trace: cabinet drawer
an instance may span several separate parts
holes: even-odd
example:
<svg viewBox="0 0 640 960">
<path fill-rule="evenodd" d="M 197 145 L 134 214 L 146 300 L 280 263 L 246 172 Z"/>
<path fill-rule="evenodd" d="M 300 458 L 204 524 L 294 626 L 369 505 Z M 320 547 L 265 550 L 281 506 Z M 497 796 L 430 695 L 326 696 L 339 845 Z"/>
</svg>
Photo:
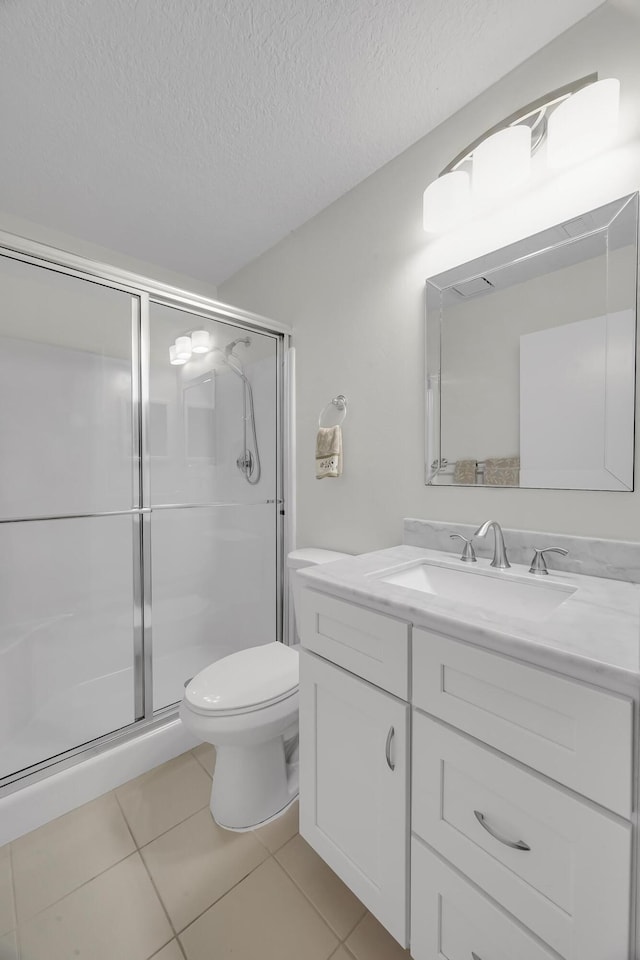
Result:
<svg viewBox="0 0 640 960">
<path fill-rule="evenodd" d="M 567 960 L 598 960 L 627 957 L 629 928 L 631 825 L 554 786 L 476 742 L 414 711 L 413 759 L 412 830 L 421 837 Z M 531 849 L 516 849 L 514 843 L 524 843 Z"/>
<path fill-rule="evenodd" d="M 524 931 L 518 924 L 418 840 L 413 838 L 411 852 L 412 863 L 411 882 L 411 956 L 416 960 L 532 960 L 557 960 L 557 956 Z"/>
<path fill-rule="evenodd" d="M 413 628 L 413 704 L 438 717 L 627 818 L 631 816 L 632 778 L 632 701 L 628 698 L 608 693 L 419 628 Z"/>
<path fill-rule="evenodd" d="M 408 700 L 409 668 L 409 624 L 399 620 L 305 588 L 301 593 L 298 629 L 302 645 L 359 676 L 405 700 Z"/>
</svg>

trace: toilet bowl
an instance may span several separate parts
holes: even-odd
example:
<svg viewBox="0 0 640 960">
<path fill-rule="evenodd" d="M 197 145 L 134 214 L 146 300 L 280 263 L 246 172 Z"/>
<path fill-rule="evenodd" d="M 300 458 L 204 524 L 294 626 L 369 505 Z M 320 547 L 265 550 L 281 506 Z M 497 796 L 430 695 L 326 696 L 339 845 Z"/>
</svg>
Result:
<svg viewBox="0 0 640 960">
<path fill-rule="evenodd" d="M 180 716 L 186 727 L 202 740 L 216 745 L 216 758 L 210 806 L 213 817 L 220 826 L 236 831 L 247 830 L 278 817 L 294 802 L 298 794 L 298 654 L 296 649 L 277 642 L 246 648 L 216 661 L 196 675 L 186 687 L 180 709 Z M 307 548 L 289 553 L 288 564 L 295 613 L 301 588 L 295 571 L 302 567 L 344 558 L 346 554 L 313 548 Z"/>
</svg>

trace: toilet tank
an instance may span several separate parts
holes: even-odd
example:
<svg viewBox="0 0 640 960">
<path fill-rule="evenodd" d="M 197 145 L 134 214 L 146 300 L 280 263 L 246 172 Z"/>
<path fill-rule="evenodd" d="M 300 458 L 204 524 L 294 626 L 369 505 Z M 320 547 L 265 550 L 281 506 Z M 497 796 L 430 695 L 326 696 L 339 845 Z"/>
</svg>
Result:
<svg viewBox="0 0 640 960">
<path fill-rule="evenodd" d="M 303 587 L 296 573 L 298 569 L 315 565 L 348 558 L 350 554 L 318 548 L 309 547 L 295 550 L 288 554 L 287 563 L 289 574 L 289 580 L 294 610 L 297 618 L 300 594 Z M 296 643 L 299 641 L 296 627 Z"/>
</svg>

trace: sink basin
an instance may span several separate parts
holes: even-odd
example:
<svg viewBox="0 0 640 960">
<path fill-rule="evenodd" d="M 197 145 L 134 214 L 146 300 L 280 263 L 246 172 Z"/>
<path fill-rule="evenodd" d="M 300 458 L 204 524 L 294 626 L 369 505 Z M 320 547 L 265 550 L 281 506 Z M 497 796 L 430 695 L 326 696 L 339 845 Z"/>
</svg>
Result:
<svg viewBox="0 0 640 960">
<path fill-rule="evenodd" d="M 525 578 L 508 570 L 478 569 L 468 570 L 425 561 L 419 561 L 394 572 L 387 571 L 377 577 L 382 581 L 452 601 L 497 613 L 532 620 L 543 620 L 568 599 L 576 590 L 574 586 Z"/>
</svg>

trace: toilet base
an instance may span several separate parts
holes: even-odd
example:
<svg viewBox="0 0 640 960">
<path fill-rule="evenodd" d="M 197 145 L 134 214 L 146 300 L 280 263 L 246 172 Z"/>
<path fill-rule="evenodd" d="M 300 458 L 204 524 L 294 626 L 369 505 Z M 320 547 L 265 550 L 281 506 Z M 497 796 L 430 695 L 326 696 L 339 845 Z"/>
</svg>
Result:
<svg viewBox="0 0 640 960">
<path fill-rule="evenodd" d="M 240 833 L 245 832 L 249 832 L 253 830 L 267 825 L 276 821 L 282 816 L 295 804 L 298 799 L 298 792 L 294 795 L 283 808 L 266 820 L 251 826 L 241 827 L 234 827 L 215 821 L 219 826 L 227 831 Z"/>
<path fill-rule="evenodd" d="M 282 736 L 271 741 L 241 747 L 218 745 L 212 788 L 210 807 L 213 818 L 219 826 L 229 830 L 241 832 L 264 824 L 282 815 L 298 796 L 298 773 L 297 750 L 293 751 L 287 761 L 288 743 Z"/>
</svg>

